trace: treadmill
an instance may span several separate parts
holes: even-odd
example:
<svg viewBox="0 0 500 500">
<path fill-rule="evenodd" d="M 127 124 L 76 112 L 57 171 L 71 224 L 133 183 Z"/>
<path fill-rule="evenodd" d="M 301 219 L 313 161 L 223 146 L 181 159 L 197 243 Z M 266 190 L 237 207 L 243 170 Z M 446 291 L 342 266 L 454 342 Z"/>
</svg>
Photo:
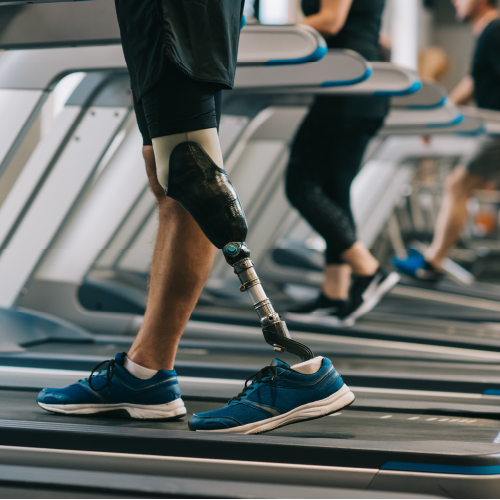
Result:
<svg viewBox="0 0 500 500">
<path fill-rule="evenodd" d="M 400 119 L 398 125 L 386 126 L 382 133 L 389 134 L 388 129 L 398 129 L 400 136 L 387 138 L 384 143 L 378 145 L 376 153 L 365 166 L 353 185 L 354 206 L 362 238 L 370 248 L 400 198 L 400 190 L 412 179 L 412 158 L 440 155 L 457 155 L 470 153 L 476 141 L 475 136 L 482 131 L 482 124 L 473 119 L 468 119 L 457 125 L 445 125 L 441 122 L 433 123 L 432 128 L 408 126 L 409 130 L 404 130 L 404 113 L 399 113 Z M 491 300 L 474 300 L 447 293 L 431 293 L 424 308 L 419 308 L 417 312 L 449 319 L 461 318 L 474 321 L 498 321 L 499 305 Z M 272 259 L 268 257 L 264 264 L 264 269 L 269 268 L 272 278 L 286 282 L 299 283 L 307 277 L 310 285 L 318 285 L 321 279 L 321 257 L 315 263 L 306 248 L 294 251 L 290 257 L 290 250 L 281 250 L 278 243 L 278 250 L 274 250 Z M 294 234 L 297 240 L 314 239 L 314 234 L 305 223 L 298 222 L 299 216 L 293 212 L 276 225 L 279 237 L 285 237 L 285 232 L 298 232 L 294 225 L 300 226 L 301 235 Z M 431 146 L 423 147 L 419 138 L 411 137 L 418 133 L 423 134 L 430 129 L 435 137 L 438 133 L 449 134 L 455 127 L 458 134 L 455 140 L 451 137 L 435 138 Z M 411 315 L 416 310 L 413 303 L 404 304 L 400 299 L 387 312 L 392 314 L 398 312 Z M 396 285 L 393 295 L 424 299 L 427 292 L 414 292 Z M 271 239 L 261 245 L 266 248 L 276 247 L 276 243 Z M 296 260 L 298 267 L 294 268 L 285 262 L 291 258 Z M 275 217 L 276 206 L 263 217 Z M 281 207 L 283 214 L 287 202 L 283 199 Z M 443 307 L 443 303 L 456 305 L 452 308 Z M 393 219 L 388 227 L 391 232 L 394 228 Z M 282 260 L 282 266 L 275 262 L 274 257 Z M 283 241 L 285 247 L 291 243 L 289 239 Z M 435 300 L 440 301 L 440 305 L 428 303 Z M 455 119 L 452 114 L 449 119 L 452 123 Z M 271 229 L 270 238 L 276 237 Z M 412 115 L 413 111 L 407 111 L 407 115 Z M 472 137 L 464 137 L 465 132 Z M 384 303 L 378 309 L 386 307 Z M 374 186 L 378 191 L 374 193 Z"/>
<path fill-rule="evenodd" d="M 184 479 L 192 477 L 193 471 L 193 465 L 196 464 L 196 478 L 223 478 L 226 482 L 228 477 L 236 481 L 246 479 L 251 482 L 257 479 L 262 482 L 270 481 L 269 474 L 265 477 L 261 474 L 249 476 L 247 469 L 251 466 L 251 471 L 261 471 L 263 467 L 269 469 L 270 463 L 261 464 L 255 455 L 249 455 L 247 449 L 238 440 L 230 439 L 236 449 L 241 450 L 240 456 L 232 454 L 225 444 L 225 440 L 219 441 L 216 448 L 221 450 L 221 454 L 214 458 L 203 453 L 200 459 L 200 448 L 207 449 L 206 443 L 201 443 L 197 450 L 191 445 L 192 437 L 189 433 L 175 430 L 175 428 L 162 426 L 154 427 L 160 435 L 172 437 L 177 444 L 178 448 L 162 441 L 162 445 L 167 444 L 163 449 L 169 449 L 169 457 L 164 457 L 152 448 L 144 449 L 136 448 L 137 436 L 141 436 L 140 441 L 144 440 L 144 435 L 151 432 L 152 427 L 147 424 L 147 429 L 143 427 L 129 426 L 127 421 L 125 430 L 122 424 L 118 424 L 119 430 L 114 426 L 112 421 L 102 419 L 86 421 L 79 419 L 73 424 L 66 421 L 61 424 L 56 424 L 51 415 L 36 415 L 36 422 L 20 421 L 19 417 L 28 413 L 33 414 L 32 402 L 34 394 L 29 392 L 25 386 L 21 397 L 13 386 L 7 396 L 11 395 L 12 399 L 7 399 L 10 403 L 13 399 L 16 403 L 16 417 L 11 418 L 12 415 L 6 415 L 8 422 L 1 422 L 8 427 L 8 431 L 2 433 L 2 442 L 6 449 L 10 466 L 22 463 L 23 467 L 39 467 L 40 463 L 49 464 L 51 469 L 56 469 L 60 475 L 62 470 L 66 472 L 74 469 L 96 471 L 110 471 L 108 466 L 103 465 L 104 462 L 110 463 L 109 458 L 113 456 L 113 464 L 110 472 L 124 472 L 136 474 L 140 473 L 162 475 L 167 474 L 171 477 Z M 322 465 L 316 461 L 312 465 L 308 459 L 304 459 L 303 448 L 301 448 L 301 459 L 296 463 L 293 458 L 291 463 L 288 454 L 285 463 L 275 463 L 270 467 L 278 467 L 278 472 L 273 470 L 272 483 L 279 483 L 318 486 L 318 477 L 311 478 L 312 471 L 321 470 L 328 476 L 329 485 L 339 483 L 345 486 L 354 484 L 358 487 L 364 487 L 366 479 L 360 476 L 360 468 L 359 464 L 353 467 L 345 461 L 341 466 L 335 464 L 335 460 L 328 458 L 328 465 Z M 422 492 L 423 484 L 422 478 L 425 478 L 425 492 L 436 493 L 438 489 L 447 486 L 447 481 L 452 481 L 457 486 L 456 481 L 457 477 L 449 472 L 459 470 L 466 475 L 471 469 L 462 469 L 450 468 L 448 463 L 440 469 L 436 467 L 435 461 L 430 459 L 428 453 L 425 459 L 433 465 L 433 473 L 423 472 L 416 474 L 403 471 L 402 475 L 417 476 L 419 484 L 410 488 L 393 484 L 393 479 L 388 479 L 392 484 L 391 488 L 384 483 L 379 487 L 376 481 L 385 480 L 386 475 L 401 475 L 399 469 L 395 472 L 389 472 L 394 465 L 389 465 L 385 462 L 375 470 L 369 470 L 372 474 L 370 488 L 393 489 L 397 491 L 406 491 L 410 490 Z M 431 422 L 442 421 L 446 422 L 451 421 L 450 425 L 472 425 L 477 423 L 478 419 L 471 417 L 469 413 L 465 419 L 457 417 L 458 412 L 460 417 L 464 417 L 463 410 L 459 409 L 452 413 L 445 414 L 441 413 L 436 418 L 435 413 L 427 413 L 424 420 L 421 413 L 410 413 L 398 414 L 398 417 L 408 419 L 423 419 L 424 426 Z M 38 428 L 41 426 L 50 433 L 51 442 L 71 442 L 71 450 L 47 448 L 47 442 L 43 440 Z M 197 394 L 192 392 L 193 407 L 188 402 L 191 411 L 199 411 L 210 408 L 210 405 L 205 405 L 205 400 L 201 401 L 199 397 L 207 399 L 206 389 Z M 38 380 L 38 387 L 32 387 L 31 390 L 37 390 L 40 385 L 46 385 L 42 377 L 44 372 L 33 369 L 22 372 L 24 376 L 29 375 L 35 376 Z M 119 435 L 121 440 L 120 452 L 113 446 L 107 444 L 108 440 L 108 433 Z M 278 441 L 288 447 L 297 445 L 292 435 L 278 435 Z M 150 469 L 152 462 L 146 460 L 150 458 L 146 455 L 153 455 L 153 464 L 160 459 L 167 464 L 167 470 L 163 464 L 161 471 L 157 468 Z M 380 416 L 380 422 L 389 420 L 394 417 L 393 412 L 384 414 L 370 415 L 377 423 Z M 361 442 L 362 448 L 368 446 L 372 453 L 380 451 L 380 443 L 371 443 Z M 466 457 L 462 456 L 463 464 L 473 464 L 471 449 L 466 443 L 465 448 L 470 454 Z M 181 380 L 186 394 L 188 382 L 192 383 L 194 387 L 200 386 L 199 380 L 192 381 L 192 376 L 190 380 Z M 225 379 L 231 381 L 227 384 L 231 390 L 230 394 L 234 396 L 234 391 L 242 382 L 238 380 L 236 385 L 230 378 Z M 233 462 L 243 456 L 248 463 L 245 463 L 246 477 L 241 471 L 241 462 Z M 435 481 L 435 475 L 444 476 L 438 483 L 428 486 L 429 476 Z M 269 449 L 267 436 L 261 444 L 259 437 L 259 443 L 266 447 L 266 451 L 280 451 L 276 448 Z M 204 468 L 207 463 L 212 465 L 217 464 L 217 474 Z M 309 447 L 312 443 L 314 432 L 303 439 Z M 23 430 L 28 427 L 30 446 L 26 448 L 27 440 Z M 99 436 L 99 446 L 96 452 L 94 438 L 96 431 Z M 354 413 L 348 413 L 346 422 L 351 426 Z M 185 467 L 181 470 L 172 467 L 172 463 L 182 463 Z M 177 449 L 182 447 L 189 456 L 179 456 Z M 315 434 L 321 436 L 321 442 L 325 444 L 324 435 L 325 431 L 323 429 Z M 199 375 L 208 371 L 206 366 L 198 366 Z M 215 380 L 206 381 L 204 388 L 214 385 Z M 73 372 L 65 373 L 66 377 L 74 378 L 77 374 Z M 293 466 L 294 478 L 290 479 L 290 462 Z M 64 440 L 67 425 L 70 425 L 68 439 Z M 361 468 L 370 468 L 377 465 L 364 463 Z M 361 426 L 367 432 L 365 420 L 360 420 Z M 328 445 L 338 446 L 338 441 L 328 441 Z M 410 451 L 418 451 L 422 454 L 422 450 L 418 445 Z M 216 403 L 220 405 L 220 401 L 211 399 L 212 408 Z M 23 397 L 28 411 L 20 404 Z M 347 475 L 354 478 L 350 484 L 346 479 Z M 86 444 L 84 449 L 78 444 L 83 440 Z M 136 453 L 132 458 L 128 453 L 131 449 Z M 462 434 L 463 430 L 457 427 L 453 430 Z M 475 482 L 475 478 L 467 476 L 466 480 Z M 369 413 L 362 413 L 361 418 L 366 419 Z M 481 489 L 481 494 L 487 497 L 488 493 Z M 338 420 L 335 424 L 336 433 L 339 427 Z M 465 489 L 461 483 L 460 490 L 465 491 L 472 491 Z M 424 432 L 428 435 L 429 429 L 424 427 Z M 408 452 L 406 442 L 402 447 Z M 457 495 L 452 486 L 452 495 Z M 166 428 L 174 432 L 165 433 Z M 271 441 L 273 445 L 276 439 L 271 437 Z M 460 448 L 464 449 L 465 444 L 461 443 Z M 438 429 L 441 437 L 443 429 Z M 128 441 L 128 436 L 132 436 L 132 441 Z M 300 471 L 301 479 L 296 479 Z M 492 469 L 479 469 L 488 472 Z M 360 442 L 358 440 L 356 444 L 359 449 Z M 233 337 L 236 332 L 231 328 Z M 4 441 L 4 436 L 8 436 L 8 440 Z M 271 454 L 275 456 L 282 456 L 282 454 Z M 185 436 L 191 441 L 184 441 Z M 415 422 L 411 420 L 412 428 Z M 345 444 L 344 438 L 340 444 Z M 342 414 L 335 418 L 342 418 Z M 471 488 L 478 488 L 474 484 Z M 200 463 L 203 470 L 200 472 Z M 442 445 L 449 447 L 448 443 Z M 480 451 L 484 454 L 484 448 Z M 209 398 L 218 397 L 213 395 Z M 307 432 L 311 433 L 310 427 Z M 434 473 L 437 469 L 439 474 Z M 259 331 L 259 342 L 261 342 Z M 229 396 L 218 396 L 226 398 Z M 489 475 L 488 481 L 492 479 Z M 3 375 L 9 372 L 4 371 Z M 317 445 L 314 442 L 315 450 Z M 221 372 L 218 377 L 222 377 Z M 402 467 L 399 463 L 397 467 Z M 335 480 L 331 478 L 335 475 Z M 199 402 L 200 406 L 196 406 Z M 395 426 L 391 425 L 391 429 Z"/>
<path fill-rule="evenodd" d="M 142 422 L 106 418 L 68 417 L 49 414 L 34 406 L 35 391 L 47 381 L 41 369 L 30 374 L 37 379 L 31 388 L 1 387 L 2 400 L 6 403 L 0 411 L 0 463 L 5 465 L 56 469 L 190 478 L 267 484 L 363 489 L 369 491 L 392 491 L 417 494 L 443 495 L 459 498 L 497 496 L 499 476 L 499 423 L 492 404 L 489 415 L 464 411 L 463 403 L 474 401 L 459 393 L 449 400 L 438 393 L 435 409 L 421 409 L 430 404 L 414 401 L 405 408 L 386 409 L 377 405 L 380 399 L 372 400 L 374 406 L 354 407 L 330 416 L 281 428 L 260 436 L 246 436 L 187 432 L 185 422 Z M 204 384 L 192 376 L 180 379 L 189 414 L 214 409 L 233 396 L 242 381 L 229 378 L 212 379 Z M 367 399 L 368 392 L 356 391 L 359 398 Z M 67 378 L 77 373 L 61 371 Z M 452 407 L 446 412 L 439 405 Z"/>
<path fill-rule="evenodd" d="M 388 333 L 385 331 L 381 332 L 381 328 L 377 326 L 376 328 L 369 332 L 367 332 L 367 328 L 350 331 L 349 334 L 354 336 L 357 332 L 361 336 L 369 335 L 374 336 L 386 335 L 385 338 L 393 336 L 398 336 L 400 332 L 402 332 L 407 335 L 411 333 L 412 336 L 409 338 L 415 338 L 417 332 L 414 328 L 412 331 L 408 332 L 408 328 L 400 328 L 401 320 L 399 320 L 399 324 L 394 324 L 394 321 L 392 321 L 393 325 L 392 331 Z M 72 310 L 68 306 L 67 301 L 68 299 L 72 300 L 73 294 L 70 290 L 65 289 L 61 289 L 62 293 L 56 295 L 53 289 L 47 294 L 47 289 L 42 288 L 42 293 L 38 294 L 43 297 L 50 298 L 54 297 L 55 298 L 54 302 L 60 306 L 62 305 L 66 306 L 61 308 L 62 310 L 66 309 L 68 311 Z M 128 332 L 129 331 L 133 331 L 133 328 L 137 328 L 140 323 L 141 318 L 140 317 L 141 309 L 136 310 L 136 314 L 132 316 L 132 320 L 124 315 L 120 314 L 113 314 L 113 324 L 117 324 L 115 320 L 119 319 L 124 322 L 126 321 L 128 326 L 122 331 Z M 443 328 L 445 335 L 442 335 L 436 339 L 430 333 L 424 336 L 417 342 L 428 342 L 429 340 L 441 342 L 443 340 L 448 343 L 451 340 L 456 343 L 453 344 L 454 345 L 464 346 L 465 345 L 460 342 L 464 339 L 459 338 L 456 342 L 454 339 L 450 339 L 447 333 L 449 329 L 449 324 L 443 324 Z M 31 293 L 22 298 L 20 302 L 21 304 L 30 307 L 33 303 L 29 301 L 31 301 L 33 296 L 33 290 L 32 288 Z M 149 198 L 149 210 L 154 210 L 154 203 L 150 196 Z M 296 326 L 292 324 L 290 326 L 295 329 L 303 330 L 305 328 L 301 325 Z M 214 321 L 221 321 L 220 315 L 218 315 L 213 318 Z M 146 186 L 144 186 L 144 197 L 148 197 Z M 148 228 L 155 226 L 147 225 L 144 228 L 147 234 Z M 470 332 L 465 332 L 466 337 L 471 337 Z M 290 123 L 289 119 L 291 115 L 287 113 L 287 122 Z M 104 313 L 99 313 L 99 315 L 102 319 L 104 317 Z M 61 255 L 57 255 L 58 262 L 60 262 Z M 466 345 L 470 346 L 470 340 L 467 340 Z M 300 114 L 298 114 L 296 120 L 300 120 Z M 153 219 L 154 223 L 154 215 L 152 215 L 149 220 Z M 460 329 L 460 331 L 466 330 L 463 326 Z M 86 226 L 92 230 L 94 226 L 90 226 Z M 269 131 L 269 126 L 266 130 L 267 135 Z M 384 317 L 381 321 L 387 321 Z M 92 320 L 93 322 L 93 316 L 89 315 Z M 259 117 L 260 122 L 262 122 L 262 118 Z M 325 329 L 330 333 L 331 333 L 331 330 Z M 424 326 L 428 331 L 429 327 Z M 480 344 L 479 348 L 482 349 L 482 345 Z M 126 152 L 123 154 L 131 154 Z M 120 157 L 120 161 L 124 160 Z M 84 275 L 86 271 L 85 269 L 83 275 Z M 64 244 L 59 246 L 65 246 Z M 226 271 L 225 267 L 223 271 Z M 77 271 L 81 273 L 83 271 Z M 118 315 L 121 318 L 117 318 Z M 109 189 L 109 184 L 107 188 Z M 137 138 L 134 140 L 138 140 Z M 34 286 L 32 283 L 32 287 Z M 135 189 L 135 183 L 134 186 Z M 99 246 L 96 247 L 99 248 Z M 54 259 L 51 260 L 54 261 Z M 93 289 L 90 290 L 93 291 Z M 130 330 L 127 329 L 130 328 Z M 491 333 L 494 334 L 494 332 Z"/>
<path fill-rule="evenodd" d="M 87 187 L 91 175 L 102 173 L 95 160 L 88 161 L 83 157 L 78 157 L 82 164 L 81 175 L 78 183 L 73 182 L 73 191 L 64 198 L 54 190 L 65 176 L 70 175 L 71 165 L 61 156 L 58 161 L 59 168 L 53 169 L 49 163 L 44 171 L 32 177 L 32 189 L 37 190 L 36 199 L 31 200 L 24 184 L 19 181 L 12 189 L 12 193 L 2 206 L 2 210 L 9 215 L 9 219 L 5 224 L 5 237 L 9 242 L 9 248 L 0 257 L 0 275 L 5 286 L 0 303 L 4 308 L 16 305 L 36 309 L 62 316 L 69 313 L 74 315 L 65 318 L 76 321 L 79 316 L 84 327 L 89 327 L 89 323 L 104 331 L 128 332 L 136 330 L 138 320 L 134 314 L 128 316 L 113 314 L 87 314 L 76 304 L 70 308 L 67 303 L 74 295 L 69 292 L 67 279 L 58 280 L 67 285 L 60 294 L 56 294 L 53 286 L 48 294 L 46 289 L 38 287 L 37 280 L 28 287 L 25 282 L 31 278 L 43 259 L 48 262 L 55 257 L 59 261 L 65 257 L 63 250 L 44 252 L 40 248 L 47 248 L 56 237 L 62 235 L 61 228 L 70 209 L 70 218 L 77 209 L 75 204 L 82 196 L 82 190 Z M 69 71 L 75 64 L 82 65 L 81 58 L 89 68 L 91 58 L 97 53 L 108 55 L 107 64 L 113 69 L 123 64 L 123 59 L 118 57 L 116 47 L 111 45 L 107 47 L 85 47 L 73 49 L 52 49 L 16 51 L 10 61 L 17 59 L 23 63 L 40 58 L 40 52 L 44 53 L 46 78 L 53 71 L 49 63 L 53 57 L 61 67 L 60 58 L 63 52 Z M 326 66 L 320 66 L 318 73 L 309 73 L 303 80 L 304 84 L 314 82 L 318 85 L 331 82 L 342 78 L 345 83 L 343 65 L 347 65 L 346 74 L 356 82 L 368 74 L 368 64 L 358 56 L 349 52 L 338 51 L 327 56 Z M 147 186 L 144 180 L 137 184 L 138 192 L 132 194 L 121 207 L 125 215 L 132 209 L 135 201 L 140 208 L 149 205 L 150 213 L 155 208 L 147 191 Z M 261 67 L 252 66 L 252 81 L 255 82 L 255 74 L 264 81 L 273 76 L 283 83 L 288 74 L 282 72 L 287 68 L 285 64 L 271 65 Z M 33 228 L 42 227 L 44 214 L 56 211 L 50 219 L 50 230 L 45 224 L 39 242 L 30 246 L 28 240 L 33 241 Z M 114 234 L 114 228 L 107 226 L 107 235 L 102 236 L 97 248 L 90 248 L 90 253 L 103 247 Z M 52 149 L 59 147 L 60 142 L 58 137 L 51 137 L 43 142 L 51 145 Z M 43 148 L 33 154 L 33 168 L 37 168 Z M 130 126 L 125 132 L 126 137 L 137 141 L 137 135 Z M 129 141 L 113 144 L 119 149 L 115 152 L 122 154 Z M 50 308 L 47 304 L 51 296 L 55 298 L 55 305 L 60 307 L 60 312 Z M 124 122 L 122 128 L 110 131 L 114 141 L 126 127 Z M 280 32 L 281 28 L 273 27 L 264 31 L 264 36 L 276 31 Z M 21 203 L 15 189 L 24 193 L 25 203 Z M 286 26 L 284 30 L 287 38 L 291 37 L 292 28 Z M 93 235 L 94 225 L 86 225 L 85 230 Z M 100 159 L 108 160 L 103 149 Z M 262 34 L 254 34 L 254 30 L 250 30 L 250 36 L 263 36 Z M 309 30 L 296 29 L 300 33 L 304 32 L 309 35 Z M 110 141 L 106 145 L 106 152 L 112 147 Z M 342 69 L 332 72 L 332 67 L 338 66 Z M 11 209 L 12 204 L 16 204 L 17 212 Z M 70 99 L 68 108 L 72 108 L 73 103 Z M 91 128 L 97 133 L 97 125 Z M 36 178 L 44 182 L 38 185 Z M 308 64 L 319 65 L 321 61 Z M 311 47 L 311 54 L 317 51 Z M 63 154 L 69 154 L 66 147 Z M 134 164 L 129 162 L 130 167 L 135 168 Z M 126 206 L 130 199 L 132 206 Z M 98 321 L 102 321 L 99 326 L 95 326 Z M 41 300 L 36 306 L 37 297 Z M 82 138 L 79 144 L 83 144 L 83 131 Z M 77 144 L 70 143 L 75 149 Z M 240 80 L 240 84 L 244 85 L 244 80 Z M 29 163 L 24 170 L 29 169 Z M 122 201 L 124 196 L 118 196 Z M 132 189 L 137 190 L 135 184 Z M 73 66 L 69 66 L 69 60 Z"/>
<path fill-rule="evenodd" d="M 428 416 L 433 413 L 398 413 L 401 424 L 394 424 L 394 415 L 346 410 L 335 417 L 325 417 L 295 431 L 293 426 L 262 437 L 228 436 L 202 436 L 179 430 L 180 423 L 146 424 L 108 419 L 76 419 L 74 424 L 67 421 L 56 423 L 57 417 L 33 409 L 33 392 L 46 383 L 46 375 L 73 377 L 77 375 L 66 370 L 24 369 L 16 372 L 16 366 L 3 366 L 2 374 L 23 377 L 23 385 L 13 384 L 3 395 L 18 405 L 0 423 L 3 463 L 11 467 L 23 467 L 23 472 L 38 473 L 33 482 L 40 481 L 40 463 L 53 474 L 72 476 L 69 473 L 80 471 L 80 481 L 86 477 L 88 481 L 97 472 L 237 481 L 237 486 L 270 484 L 306 486 L 355 487 L 376 490 L 441 494 L 443 489 L 456 497 L 472 491 L 480 491 L 483 497 L 495 492 L 498 445 L 493 442 L 498 434 L 495 420 L 485 419 Z M 201 382 L 191 375 L 192 387 L 190 411 L 201 411 L 221 402 L 207 396 L 207 386 L 222 391 L 210 397 L 227 399 L 224 386 L 230 386 L 232 397 L 236 386 L 242 383 L 227 374 L 219 383 L 214 376 L 200 389 Z M 431 432 L 429 425 L 447 425 L 437 429 L 436 434 L 449 439 L 442 444 L 421 439 Z M 463 430 L 457 426 L 468 425 L 471 442 L 463 442 Z M 27 385 L 26 376 L 35 376 L 38 386 Z M 384 433 L 384 442 L 372 438 L 380 435 L 380 430 L 394 430 Z M 199 374 L 209 370 L 205 362 L 198 365 Z M 413 441 L 407 441 L 408 429 L 414 430 Z M 95 473 L 89 476 L 81 476 L 83 470 Z"/>
<path fill-rule="evenodd" d="M 438 301 L 440 294 L 445 301 L 453 298 L 452 294 L 463 296 L 461 303 L 467 305 L 476 304 L 478 308 L 488 311 L 478 315 L 480 320 L 498 321 L 500 287 L 494 284 L 476 281 L 474 276 L 448 259 L 444 266 L 450 274 L 450 278 L 435 283 L 424 284 L 405 276 L 402 284 L 407 285 L 405 292 L 423 296 L 427 295 L 435 297 Z M 476 135 L 480 137 L 484 135 L 495 135 L 495 128 L 500 122 L 500 113 L 496 112 L 469 107 L 462 107 L 461 111 L 469 122 L 477 121 L 481 128 Z M 465 247 L 473 251 L 479 246 L 488 247 L 489 241 L 478 240 L 477 242 L 471 241 L 465 241 Z"/>
</svg>

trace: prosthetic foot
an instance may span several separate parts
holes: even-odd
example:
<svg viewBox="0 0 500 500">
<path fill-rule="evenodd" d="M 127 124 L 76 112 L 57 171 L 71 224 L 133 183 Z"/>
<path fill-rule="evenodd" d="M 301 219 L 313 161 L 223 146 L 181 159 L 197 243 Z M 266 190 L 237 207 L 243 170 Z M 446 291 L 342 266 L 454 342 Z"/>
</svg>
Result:
<svg viewBox="0 0 500 500">
<path fill-rule="evenodd" d="M 292 340 L 285 323 L 276 312 L 264 291 L 250 258 L 250 252 L 245 243 L 248 228 L 245 216 L 236 191 L 225 171 L 217 166 L 198 143 L 188 141 L 177 145 L 170 154 L 167 194 L 181 204 L 195 220 L 208 239 L 218 248 L 222 249 L 225 259 L 233 268 L 241 283 L 240 290 L 248 292 L 260 320 L 265 340 L 277 351 L 282 352 L 287 351 L 296 355 L 304 361 L 314 358 L 314 354 L 307 346 Z"/>
</svg>

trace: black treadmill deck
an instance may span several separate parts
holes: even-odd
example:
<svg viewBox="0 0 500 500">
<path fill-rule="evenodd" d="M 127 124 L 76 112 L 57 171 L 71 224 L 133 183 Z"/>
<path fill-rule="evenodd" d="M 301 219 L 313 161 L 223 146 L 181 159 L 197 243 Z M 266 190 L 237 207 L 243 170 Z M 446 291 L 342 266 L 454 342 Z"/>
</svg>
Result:
<svg viewBox="0 0 500 500">
<path fill-rule="evenodd" d="M 36 391 L 0 390 L 0 464 L 31 466 L 58 467 L 70 469 L 180 476 L 193 475 L 210 479 L 232 480 L 333 487 L 355 487 L 442 495 L 444 488 L 453 497 L 495 497 L 500 485 L 500 420 L 493 418 L 472 417 L 459 410 L 443 415 L 401 409 L 397 412 L 345 409 L 336 414 L 283 427 L 264 434 L 251 436 L 187 431 L 187 420 L 192 413 L 221 408 L 223 402 L 185 400 L 189 415 L 175 422 L 142 421 L 103 416 L 67 416 L 48 413 L 35 405 Z M 155 462 L 151 457 L 165 458 L 168 466 Z M 17 454 L 12 451 L 24 449 L 26 453 Z M 62 450 L 69 455 L 63 459 Z M 128 465 L 123 469 L 123 459 Z"/>
<path fill-rule="evenodd" d="M 494 444 L 499 438 L 500 422 L 496 419 L 440 416 L 405 413 L 391 413 L 345 410 L 333 415 L 280 428 L 259 436 L 245 436 L 187 431 L 187 420 L 192 413 L 220 408 L 223 404 L 203 401 L 185 401 L 189 413 L 183 420 L 172 422 L 142 421 L 97 416 L 91 417 L 58 415 L 46 412 L 36 405 L 34 392 L 0 391 L 0 399 L 3 403 L 0 409 L 0 444 L 4 445 L 55 448 L 117 452 L 183 456 L 240 460 L 275 461 L 306 464 L 381 468 L 389 462 L 443 463 L 450 465 L 498 465 L 500 474 L 500 444 Z M 261 446 L 268 448 L 268 453 L 262 454 Z"/>
<path fill-rule="evenodd" d="M 452 416 L 423 415 L 418 413 L 404 412 L 393 413 L 377 411 L 357 411 L 353 409 L 345 409 L 338 413 L 319 419 L 302 422 L 274 430 L 265 434 L 267 436 L 285 436 L 289 437 L 368 440 L 385 442 L 392 441 L 455 441 L 493 443 L 500 435 L 500 421 L 495 419 L 481 418 L 472 418 L 465 415 Z M 50 413 L 40 408 L 36 403 L 36 392 L 0 391 L 2 406 L 0 410 L 0 429 L 7 420 L 17 420 L 55 424 L 62 424 L 124 428 L 153 429 L 175 431 L 188 431 L 187 422 L 193 413 L 213 410 L 221 407 L 225 403 L 185 400 L 188 415 L 179 421 L 167 422 L 132 420 L 112 416 L 69 416 Z M 205 433 L 198 434 L 192 431 L 192 435 L 205 435 Z"/>
</svg>

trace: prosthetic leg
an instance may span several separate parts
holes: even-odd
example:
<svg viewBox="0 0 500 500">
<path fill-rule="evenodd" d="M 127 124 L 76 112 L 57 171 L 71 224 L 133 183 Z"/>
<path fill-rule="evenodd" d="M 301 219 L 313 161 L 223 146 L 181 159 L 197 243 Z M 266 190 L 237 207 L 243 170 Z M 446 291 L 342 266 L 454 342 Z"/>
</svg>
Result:
<svg viewBox="0 0 500 500">
<path fill-rule="evenodd" d="M 246 219 L 237 194 L 225 171 L 216 165 L 198 142 L 187 141 L 176 145 L 170 154 L 167 174 L 169 183 L 165 187 L 166 194 L 181 204 L 194 219 L 207 237 L 217 248 L 222 249 L 225 259 L 233 268 L 241 283 L 240 290 L 248 292 L 260 320 L 265 340 L 277 351 L 282 352 L 287 351 L 296 355 L 304 361 L 314 358 L 314 354 L 307 346 L 292 340 L 285 323 L 276 312 L 264 291 L 250 258 L 250 252 L 245 243 L 248 229 Z"/>
</svg>

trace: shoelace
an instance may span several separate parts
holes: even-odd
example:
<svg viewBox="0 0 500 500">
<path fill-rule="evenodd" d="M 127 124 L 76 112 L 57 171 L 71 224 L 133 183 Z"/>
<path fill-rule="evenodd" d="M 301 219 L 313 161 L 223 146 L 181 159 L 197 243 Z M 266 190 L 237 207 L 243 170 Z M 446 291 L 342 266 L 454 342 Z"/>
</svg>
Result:
<svg viewBox="0 0 500 500">
<path fill-rule="evenodd" d="M 242 397 L 246 396 L 246 391 L 253 388 L 253 383 L 260 383 L 263 379 L 269 375 L 271 375 L 271 381 L 274 380 L 278 373 L 276 366 L 266 366 L 257 373 L 248 378 L 245 382 L 245 385 L 242 392 L 228 401 L 228 404 L 232 402 L 233 400 L 240 401 Z M 294 371 L 289 368 L 284 366 L 279 366 L 285 370 Z M 251 383 L 248 385 L 249 381 Z"/>
<path fill-rule="evenodd" d="M 109 387 L 112 379 L 116 371 L 116 362 L 113 358 L 109 360 L 106 360 L 98 364 L 92 371 L 88 379 L 89 387 L 93 390 L 97 392 L 101 391 L 107 387 Z M 98 388 L 93 387 L 92 382 L 93 377 L 101 375 L 101 372 L 98 372 L 96 376 L 94 374 L 100 367 L 107 363 L 108 363 L 105 378 L 106 376 L 106 383 L 102 387 Z"/>
</svg>

